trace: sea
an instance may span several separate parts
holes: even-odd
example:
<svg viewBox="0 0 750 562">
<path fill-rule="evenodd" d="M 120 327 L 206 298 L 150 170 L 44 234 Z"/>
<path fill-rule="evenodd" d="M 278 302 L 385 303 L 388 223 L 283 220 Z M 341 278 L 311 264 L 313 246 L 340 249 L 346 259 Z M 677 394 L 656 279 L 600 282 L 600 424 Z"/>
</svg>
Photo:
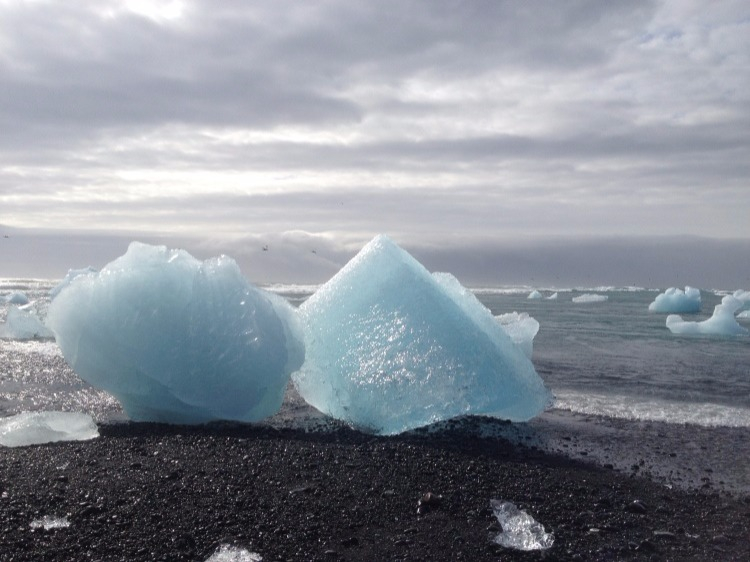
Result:
<svg viewBox="0 0 750 562">
<path fill-rule="evenodd" d="M 485 424 L 485 433 L 515 440 L 530 446 L 634 474 L 646 474 L 669 485 L 750 494 L 750 346 L 750 336 L 677 336 L 666 329 L 666 314 L 648 312 L 648 306 L 662 290 L 637 287 L 473 287 L 474 294 L 495 315 L 525 311 L 541 325 L 533 343 L 532 363 L 555 397 L 548 411 L 526 424 Z M 29 410 L 85 411 L 101 424 L 127 421 L 115 398 L 84 383 L 68 368 L 53 339 L 20 340 L 0 339 L 0 418 Z M 21 291 L 30 299 L 32 308 L 43 319 L 49 303 L 49 291 L 58 281 L 41 279 L 0 279 L 0 297 Z M 702 312 L 683 315 L 686 320 L 699 321 L 709 318 L 722 297 L 737 288 L 701 289 Z M 284 296 L 296 307 L 318 288 L 309 285 L 270 285 L 263 288 Z M 295 415 L 285 417 L 286 424 L 317 417 L 310 406 L 304 416 L 305 404 L 292 391 L 289 400 Z M 574 298 L 588 293 L 607 298 L 598 302 L 574 302 Z M 4 320 L 8 305 L 0 304 L 0 321 Z M 541 299 L 528 298 L 533 289 L 543 294 Z M 738 319 L 741 325 L 750 329 L 750 319 Z"/>
</svg>

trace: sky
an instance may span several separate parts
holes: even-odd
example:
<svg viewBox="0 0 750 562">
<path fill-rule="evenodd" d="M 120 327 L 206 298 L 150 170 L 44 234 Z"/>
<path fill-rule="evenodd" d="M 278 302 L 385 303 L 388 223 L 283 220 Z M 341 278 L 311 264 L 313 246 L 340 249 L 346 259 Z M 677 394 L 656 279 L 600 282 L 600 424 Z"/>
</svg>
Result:
<svg viewBox="0 0 750 562">
<path fill-rule="evenodd" d="M 632 284 L 657 287 L 685 284 L 750 288 L 750 4 L 745 0 L 574 1 L 336 0 L 297 2 L 280 0 L 90 1 L 0 0 L 0 276 L 63 276 L 69 267 L 101 266 L 122 254 L 131 239 L 185 248 L 201 258 L 224 253 L 235 258 L 251 281 L 323 282 L 374 236 L 385 232 L 431 269 L 447 270 L 468 284 Z"/>
</svg>

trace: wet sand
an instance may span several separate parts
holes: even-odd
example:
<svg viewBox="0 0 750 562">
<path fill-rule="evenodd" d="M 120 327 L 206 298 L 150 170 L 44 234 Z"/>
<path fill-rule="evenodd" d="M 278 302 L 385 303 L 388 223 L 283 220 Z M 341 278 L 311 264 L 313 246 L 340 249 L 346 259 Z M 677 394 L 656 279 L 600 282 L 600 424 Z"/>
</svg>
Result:
<svg viewBox="0 0 750 562">
<path fill-rule="evenodd" d="M 745 493 L 710 486 L 694 489 L 644 475 L 645 469 L 624 470 L 582 457 L 578 449 L 565 456 L 539 447 L 528 439 L 498 436 L 527 430 L 499 422 L 471 418 L 397 437 L 376 437 L 331 424 L 324 431 L 269 425 L 216 424 L 197 428 L 125 422 L 102 424 L 100 438 L 88 442 L 61 443 L 0 450 L 0 559 L 7 561 L 196 561 L 205 560 L 222 544 L 234 545 L 260 554 L 266 560 L 750 560 L 750 497 Z M 542 523 L 556 538 L 549 551 L 524 553 L 495 546 L 490 540 L 500 529 L 489 507 L 491 498 L 511 500 Z M 52 530 L 32 529 L 29 523 L 46 515 L 66 517 L 71 526 Z M 658 430 L 634 424 L 631 431 L 641 431 L 641 440 L 659 441 Z M 435 497 L 418 511 L 418 503 L 428 491 Z M 631 464 L 640 465 L 635 453 Z"/>
</svg>

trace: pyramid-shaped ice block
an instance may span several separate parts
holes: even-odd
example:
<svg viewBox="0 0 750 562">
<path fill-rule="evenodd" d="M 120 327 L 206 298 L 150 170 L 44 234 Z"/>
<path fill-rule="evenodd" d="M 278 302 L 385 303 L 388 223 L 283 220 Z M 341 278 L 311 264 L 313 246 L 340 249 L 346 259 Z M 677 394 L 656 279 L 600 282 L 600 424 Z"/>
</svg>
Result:
<svg viewBox="0 0 750 562">
<path fill-rule="evenodd" d="M 306 362 L 293 378 L 299 392 L 312 405 L 323 412 L 360 428 L 381 434 L 394 434 L 461 415 L 478 414 L 494 416 L 515 421 L 525 421 L 540 413 L 550 401 L 550 394 L 523 351 L 514 344 L 487 308 L 448 274 L 431 275 L 421 264 L 387 237 L 382 235 L 375 238 L 336 275 L 299 308 L 305 330 Z"/>
</svg>

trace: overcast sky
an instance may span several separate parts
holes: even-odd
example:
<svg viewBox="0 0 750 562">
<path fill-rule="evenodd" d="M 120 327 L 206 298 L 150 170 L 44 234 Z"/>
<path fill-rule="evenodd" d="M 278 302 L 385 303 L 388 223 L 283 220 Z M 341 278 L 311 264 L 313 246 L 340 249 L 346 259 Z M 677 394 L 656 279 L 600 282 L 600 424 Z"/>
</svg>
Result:
<svg viewBox="0 0 750 562">
<path fill-rule="evenodd" d="M 632 282 L 691 282 L 685 269 L 655 271 L 664 256 L 705 249 L 684 264 L 710 259 L 719 283 L 750 285 L 750 185 L 750 2 L 738 1 L 407 1 L 88 1 L 0 0 L 0 231 L 0 275 L 54 275 L 63 264 L 100 266 L 123 252 L 128 240 L 163 241 L 188 248 L 201 257 L 223 252 L 237 258 L 255 281 L 323 281 L 376 233 L 386 233 L 428 263 L 475 282 L 517 282 L 522 275 L 567 283 L 542 255 L 590 255 L 581 278 L 604 281 L 609 257 L 625 246 L 643 257 L 654 244 L 664 250 L 651 261 L 633 262 Z M 540 269 L 504 260 L 525 253 Z"/>
</svg>

